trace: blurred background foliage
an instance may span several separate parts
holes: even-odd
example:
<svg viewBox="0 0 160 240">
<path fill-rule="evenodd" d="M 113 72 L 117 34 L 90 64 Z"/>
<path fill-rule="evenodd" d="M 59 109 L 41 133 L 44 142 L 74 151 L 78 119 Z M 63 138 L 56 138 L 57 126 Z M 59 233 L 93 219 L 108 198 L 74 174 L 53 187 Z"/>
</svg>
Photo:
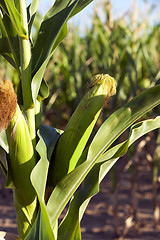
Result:
<svg viewBox="0 0 160 240">
<path fill-rule="evenodd" d="M 117 80 L 117 94 L 112 98 L 107 106 L 103 111 L 103 115 L 99 121 L 100 124 L 102 119 L 110 114 L 136 95 L 148 88 L 157 84 L 160 78 L 160 45 L 159 41 L 160 37 L 160 32 L 159 23 L 150 25 L 149 18 L 152 9 L 148 9 L 147 17 L 143 17 L 135 2 L 133 9 L 129 9 L 123 16 L 113 16 L 112 11 L 112 1 L 108 1 L 100 0 L 95 8 L 91 20 L 92 22 L 91 27 L 81 34 L 79 27 L 72 24 L 69 25 L 69 32 L 66 38 L 59 46 L 54 53 L 47 67 L 44 77 L 49 86 L 50 90 L 49 98 L 45 100 L 43 106 L 44 120 L 46 124 L 59 128 L 64 128 L 70 116 L 76 107 L 83 95 L 87 86 L 89 79 L 97 73 L 107 73 L 112 76 Z M 18 84 L 18 78 L 17 74 L 14 70 L 4 59 L 0 58 L 0 78 L 8 78 L 13 81 L 16 91 Z M 35 38 L 42 16 L 38 14 L 34 23 L 33 39 Z"/>
<path fill-rule="evenodd" d="M 136 95 L 147 88 L 156 84 L 160 77 L 160 60 L 159 54 L 160 46 L 159 42 L 160 36 L 160 31 L 159 24 L 155 25 L 150 25 L 148 18 L 144 19 L 138 17 L 140 13 L 135 3 L 134 9 L 125 13 L 124 16 L 114 19 L 112 13 L 112 8 L 111 1 L 101 1 L 101 13 L 104 17 L 99 18 L 98 11 L 99 5 L 95 7 L 92 19 L 92 24 L 91 28 L 81 35 L 78 26 L 70 26 L 69 34 L 56 51 L 48 66 L 45 75 L 45 79 L 49 85 L 51 90 L 50 94 L 50 98 L 45 101 L 45 107 L 47 110 L 47 117 L 51 123 L 59 125 L 59 119 L 56 118 L 57 114 L 59 115 L 60 109 L 62 113 L 61 120 L 68 121 L 70 115 L 80 100 L 87 86 L 88 80 L 94 75 L 98 73 L 107 73 L 114 77 L 117 81 L 117 95 L 113 97 L 105 112 L 105 109 L 103 115 L 109 114 Z M 58 120 L 58 124 L 54 122 Z"/>
</svg>

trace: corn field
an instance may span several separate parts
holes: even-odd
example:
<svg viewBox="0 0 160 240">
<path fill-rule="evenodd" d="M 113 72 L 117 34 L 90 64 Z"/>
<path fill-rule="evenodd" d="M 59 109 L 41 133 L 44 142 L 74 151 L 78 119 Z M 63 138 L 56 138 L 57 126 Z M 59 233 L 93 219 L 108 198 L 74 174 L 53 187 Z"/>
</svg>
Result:
<svg viewBox="0 0 160 240">
<path fill-rule="evenodd" d="M 55 238 L 51 237 L 48 239 L 64 239 L 66 232 L 66 239 L 80 239 L 79 227 L 75 227 L 76 233 L 74 237 L 71 229 L 70 238 L 67 234 L 67 230 L 72 218 L 78 226 L 78 213 L 83 215 L 86 207 L 90 199 L 94 194 L 98 193 L 88 206 L 81 225 L 83 239 L 142 239 L 150 237 L 157 240 L 160 235 L 160 196 L 159 192 L 160 180 L 160 142 L 159 117 L 160 109 L 158 99 L 154 106 L 149 107 L 152 97 L 151 92 L 136 101 L 138 95 L 159 87 L 160 81 L 160 23 L 150 24 L 151 9 L 148 9 L 147 17 L 141 17 L 141 13 L 135 2 L 133 9 L 128 11 L 122 16 L 113 16 L 113 10 L 112 1 L 99 1 L 95 6 L 91 20 L 91 26 L 82 34 L 78 26 L 68 23 L 69 29 L 67 36 L 61 42 L 58 37 L 59 45 L 54 41 L 55 48 L 46 65 L 44 76 L 35 99 L 41 103 L 41 110 L 35 117 L 37 135 L 29 143 L 29 149 L 31 144 L 32 166 L 26 170 L 24 183 L 18 175 L 12 179 L 14 183 L 20 186 L 14 196 L 18 203 L 21 198 L 18 191 L 25 192 L 26 178 L 30 186 L 29 174 L 32 174 L 32 187 L 29 192 L 29 199 L 33 199 L 38 190 L 34 177 L 35 171 L 38 155 L 43 155 L 39 145 L 44 146 L 42 140 L 46 132 L 53 142 L 46 142 L 49 159 L 54 157 L 54 161 L 48 168 L 48 176 L 46 181 L 44 197 L 46 203 L 39 197 L 31 203 L 34 209 L 33 218 L 38 227 L 38 221 L 44 221 L 39 219 L 41 214 L 36 201 L 38 201 L 42 212 L 49 205 L 51 209 L 51 200 L 55 198 L 53 189 L 58 189 L 60 183 L 65 185 L 64 180 L 78 169 L 84 166 L 89 167 L 84 159 L 88 159 L 87 156 L 93 155 L 90 149 L 95 148 L 94 139 L 97 145 L 103 135 L 102 128 L 115 111 L 120 118 L 123 126 L 123 118 L 128 117 L 130 122 L 121 135 L 117 133 L 115 142 L 110 142 L 109 148 L 104 148 L 95 165 L 83 181 L 81 190 L 79 191 L 80 181 L 78 187 L 70 201 L 69 211 L 65 208 L 59 214 L 59 222 L 62 223 L 55 234 L 58 220 L 54 220 L 53 234 Z M 22 110 L 26 111 L 23 95 L 23 89 L 19 72 L 5 60 L 1 54 L 0 59 L 0 83 L 6 79 L 10 80 L 13 84 L 17 99 L 14 105 L 25 106 Z M 10 139 L 17 121 L 21 128 L 26 128 L 25 118 L 29 119 L 29 115 L 22 116 L 19 106 L 9 126 L 5 127 L 6 135 L 12 151 L 14 144 Z M 82 115 L 86 124 L 83 125 L 85 134 L 85 129 L 89 128 L 88 139 L 78 133 L 72 134 L 73 140 L 68 133 L 76 123 L 74 118 L 76 114 Z M 102 91 L 103 98 L 100 103 L 96 105 L 94 111 L 87 112 L 90 106 L 94 109 L 95 101 L 89 98 L 98 96 L 98 90 L 94 90 L 95 84 L 102 84 L 101 75 L 96 74 L 108 74 L 103 76 L 107 81 L 107 95 Z M 36 13 L 31 32 L 31 40 L 34 44 L 40 35 L 39 30 L 43 19 L 40 13 Z M 125 109 L 127 115 L 121 113 L 122 106 L 128 106 L 135 111 L 139 111 L 136 116 L 137 123 L 131 126 L 133 115 L 129 118 L 129 112 Z M 5 184 L 2 176 L 2 185 L 0 185 L 0 204 L 4 206 L 3 199 L 11 198 L 11 192 L 5 195 L 1 188 Z M 22 239 L 32 239 L 32 235 L 37 237 L 32 226 L 30 231 L 19 234 Z M 141 205 L 146 204 L 145 199 L 149 201 L 148 209 L 151 219 L 147 221 Z M 9 230 L 2 221 L 8 217 L 6 213 L 0 221 L 0 230 Z M 141 102 L 141 99 L 146 101 L 148 108 L 142 114 L 138 107 L 141 103 L 145 109 L 145 102 Z M 8 165 L 15 169 L 12 159 L 14 149 L 8 161 Z M 142 128 L 146 122 L 149 127 L 144 129 L 144 133 L 138 133 L 138 128 Z M 88 120 L 93 116 L 95 126 L 87 125 Z M 24 131 L 23 142 L 29 138 L 30 127 L 28 133 Z M 57 130 L 53 133 L 55 140 L 51 137 L 49 128 Z M 33 70 L 33 77 L 39 70 L 36 66 Z M 12 233 L 18 234 L 17 227 L 14 227 Z M 35 239 L 43 240 L 44 233 Z M 30 154 L 30 150 L 23 150 L 25 155 Z M 27 102 L 29 111 L 33 103 Z M 99 192 L 98 185 L 104 179 Z M 0 152 L 3 146 L 0 137 Z M 67 153 L 68 146 L 74 148 Z M 64 164 L 63 155 L 69 165 Z M 90 193 L 84 194 L 88 186 Z M 99 107 L 103 110 L 97 115 Z M 49 149 L 53 143 L 54 151 Z M 97 213 L 98 221 L 93 219 Z M 93 176 L 97 177 L 93 184 Z M 77 207 L 75 216 L 73 209 Z M 157 90 L 157 100 L 160 95 Z M 39 114 L 43 118 L 39 121 Z M 107 105 L 103 104 L 105 98 Z M 7 201 L 12 204 L 12 199 Z M 148 228 L 147 234 L 151 235 L 144 235 Z M 99 10 L 103 17 L 98 14 Z M 83 204 L 82 213 L 80 210 Z M 114 76 L 115 81 L 110 76 Z M 50 210 L 53 216 L 53 210 Z M 136 103 L 137 107 L 133 108 Z M 136 140 L 138 141 L 131 145 Z"/>
<path fill-rule="evenodd" d="M 118 83 L 116 96 L 111 100 L 109 109 L 113 111 L 133 97 L 150 86 L 154 86 L 159 83 L 160 72 L 159 71 L 160 67 L 159 44 L 160 32 L 159 25 L 150 26 L 148 19 L 142 19 L 140 23 L 136 5 L 134 10 L 115 20 L 113 18 L 110 5 L 103 1 L 102 6 L 104 13 L 105 19 L 101 20 L 95 9 L 92 19 L 92 28 L 87 30 L 85 36 L 81 37 L 78 27 L 72 25 L 68 35 L 61 44 L 55 53 L 56 55 L 50 62 L 45 74 L 45 79 L 51 86 L 50 98 L 46 101 L 47 110 L 51 109 L 54 103 L 54 109 L 67 106 L 67 112 L 71 112 L 77 105 L 84 93 L 86 84 L 88 83 L 88 79 L 94 74 L 105 72 L 116 78 Z M 68 121 L 69 116 L 61 114 L 64 121 Z M 52 111 L 48 113 L 49 117 L 52 117 Z M 54 85 L 52 84 L 54 78 Z M 84 81 L 81 80 L 83 77 Z"/>
</svg>

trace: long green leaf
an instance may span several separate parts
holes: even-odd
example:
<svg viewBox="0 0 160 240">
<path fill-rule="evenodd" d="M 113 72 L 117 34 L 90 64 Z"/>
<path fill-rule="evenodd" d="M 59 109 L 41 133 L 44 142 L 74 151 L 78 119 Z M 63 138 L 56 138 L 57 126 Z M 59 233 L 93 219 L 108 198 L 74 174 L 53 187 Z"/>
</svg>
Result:
<svg viewBox="0 0 160 240">
<path fill-rule="evenodd" d="M 62 40 L 67 34 L 67 23 L 64 23 L 59 33 L 56 33 L 56 29 L 53 27 L 52 31 L 50 31 L 50 26 L 54 24 L 53 23 L 51 24 L 50 22 L 49 26 L 47 26 L 48 22 L 45 22 L 44 25 L 44 29 L 46 26 L 46 30 L 50 32 L 51 35 L 55 30 L 55 35 L 52 43 L 48 44 L 49 45 L 44 46 L 44 51 L 46 55 L 42 60 L 42 61 L 38 68 L 33 72 L 32 77 L 33 75 L 32 82 L 32 94 L 34 102 L 36 101 L 37 97 L 39 92 L 43 93 L 44 83 L 42 86 L 42 81 L 45 70 L 48 63 L 52 55 L 53 51 L 56 47 Z M 35 55 L 39 56 L 37 55 L 41 52 L 39 52 L 40 46 L 36 51 L 36 45 L 35 48 L 33 50 L 33 60 L 32 60 L 34 64 L 33 69 L 36 67 L 36 63 L 34 59 Z M 37 46 L 42 44 L 42 46 L 44 45 L 43 40 L 44 42 L 45 37 L 41 39 L 37 39 L 38 43 L 37 42 Z M 42 98 L 44 98 L 48 96 L 46 93 Z M 53 48 L 50 50 L 51 52 L 49 55 L 49 49 L 47 48 Z M 44 34 L 49 34 L 44 32 Z M 38 51 L 38 54 L 35 52 Z M 42 28 L 43 30 L 43 27 Z M 49 39 L 48 40 L 49 42 Z M 42 50 L 43 52 L 43 49 Z M 38 60 L 39 62 L 39 59 Z"/>
<path fill-rule="evenodd" d="M 9 148 L 7 140 L 6 132 L 4 130 L 0 132 L 0 145 L 8 154 L 9 152 Z"/>
<path fill-rule="evenodd" d="M 99 185 L 108 172 L 121 156 L 127 152 L 129 146 L 135 142 L 139 138 L 147 133 L 160 127 L 160 116 L 155 119 L 147 120 L 132 126 L 130 135 L 128 139 L 109 150 L 102 156 L 101 162 L 95 165 L 86 178 L 83 184 L 81 189 L 75 194 L 73 199 L 70 204 L 69 210 L 59 229 L 59 233 L 58 238 L 60 240 L 65 238 L 66 239 L 72 239 L 72 236 L 79 233 L 80 223 L 85 210 L 91 198 L 92 197 L 99 192 Z"/>
<path fill-rule="evenodd" d="M 40 154 L 41 158 L 33 170 L 31 174 L 31 180 L 33 185 L 35 189 L 39 200 L 40 206 L 39 212 L 35 223 L 33 227 L 28 235 L 26 239 L 27 240 L 36 239 L 34 240 L 45 239 L 54 240 L 55 238 L 53 232 L 51 228 L 50 221 L 48 214 L 46 210 L 46 205 L 44 200 L 46 184 L 47 180 L 47 176 L 50 158 L 55 145 L 59 137 L 60 133 L 56 130 L 50 127 L 44 126 L 46 125 L 41 125 L 39 132 L 38 130 L 39 141 L 36 148 L 37 152 Z"/>
<path fill-rule="evenodd" d="M 2 54 L 4 58 L 6 58 L 7 61 L 10 62 L 11 66 L 12 65 L 15 69 L 16 67 L 15 61 L 13 56 L 12 51 L 9 44 L 8 39 L 7 37 L 2 37 L 4 38 L 0 38 L 0 54 Z M 19 42 L 17 37 L 12 37 L 11 40 L 14 46 L 14 49 L 17 50 L 17 59 L 20 59 L 19 52 Z"/>
<path fill-rule="evenodd" d="M 50 14 L 54 12 L 54 14 L 56 14 L 61 11 L 65 8 L 69 6 L 75 2 L 75 0 L 56 0 L 53 7 L 47 12 Z M 70 17 L 72 17 L 78 13 L 82 10 L 89 4 L 94 0 L 79 0 L 78 3 L 71 14 Z"/>
<path fill-rule="evenodd" d="M 32 0 L 32 1 L 28 8 L 27 7 L 28 19 L 28 26 L 29 36 L 31 31 L 31 30 L 34 19 L 36 14 L 39 2 L 39 0 Z"/>
<path fill-rule="evenodd" d="M 13 66 L 19 71 L 18 66 L 19 68 L 20 62 L 19 45 L 19 41 L 14 27 L 7 13 L 2 9 L 1 8 L 2 12 L 0 15 L 0 25 L 2 37 L 1 40 L 0 48 L 0 52 L 6 59 L 6 60 L 10 62 L 12 66 Z"/>
<path fill-rule="evenodd" d="M 31 86 L 32 91 L 32 95 L 34 103 L 35 103 L 38 96 L 39 92 L 43 92 L 43 89 L 44 85 L 42 85 L 42 80 L 43 81 L 46 81 L 44 80 L 43 78 L 45 70 L 51 56 L 49 56 L 43 63 L 34 76 L 33 75 Z M 49 90 L 47 89 L 47 94 L 44 96 L 46 97 L 48 96 Z M 46 85 L 46 88 L 48 88 L 47 83 L 45 82 L 45 83 L 43 82 Z"/>
<path fill-rule="evenodd" d="M 52 47 L 58 37 L 59 34 L 64 24 L 65 24 L 76 5 L 78 1 L 79 0 L 76 0 L 73 4 L 68 7 L 64 8 L 64 9 L 57 13 L 57 11 L 56 10 L 52 12 L 52 8 L 45 16 L 40 28 L 38 36 L 36 41 L 32 50 L 33 55 L 32 60 L 33 64 L 34 64 L 32 68 L 33 70 L 33 75 L 34 75 L 49 55 L 51 50 L 53 51 Z"/>
<path fill-rule="evenodd" d="M 72 17 L 81 11 L 89 4 L 94 0 L 80 0 L 75 8 L 72 13 L 70 17 Z"/>
<path fill-rule="evenodd" d="M 42 64 L 38 70 L 36 72 L 34 76 L 33 74 L 32 83 L 32 94 L 34 102 L 35 102 L 37 98 L 40 100 L 45 98 L 48 97 L 49 92 L 47 84 L 43 78 L 46 67 L 52 55 L 52 53 L 51 53 Z M 61 31 L 58 36 L 52 48 L 55 48 L 67 34 L 67 26 L 65 23 L 64 25 L 61 30 Z"/>
<path fill-rule="evenodd" d="M 61 0 L 57 0 L 52 7 L 47 13 L 45 16 L 41 25 L 37 39 L 33 47 L 32 51 L 33 55 L 32 60 L 32 74 L 33 78 L 32 83 L 32 92 L 34 103 L 37 98 L 38 92 L 41 91 L 41 83 L 44 72 L 47 64 L 51 57 L 54 50 L 57 46 L 64 38 L 67 34 L 67 22 L 70 17 L 74 15 L 80 11 L 87 5 L 92 1 L 84 1 L 86 2 L 79 0 L 74 1 L 66 0 L 68 1 Z M 74 11 L 74 14 L 71 13 Z"/>
<path fill-rule="evenodd" d="M 4 0 L 7 8 L 9 15 L 10 18 L 14 26 L 19 37 L 27 39 L 27 33 L 23 26 L 22 27 L 21 20 L 21 16 L 19 12 L 18 11 L 15 6 L 14 1 L 6 0 Z M 4 1 L 2 0 L 0 1 L 1 4 L 1 2 L 2 1 Z"/>
<path fill-rule="evenodd" d="M 97 181 L 99 178 L 99 168 L 94 167 L 91 171 L 91 175 L 90 173 L 86 178 L 84 183 L 82 186 L 81 190 L 77 191 L 71 201 L 69 209 L 67 214 L 63 220 L 59 228 L 58 236 L 58 240 L 64 240 L 62 239 L 71 240 L 75 240 L 73 239 L 80 240 L 81 238 L 80 223 L 80 219 L 81 219 L 84 212 L 82 213 L 85 209 L 89 201 L 89 197 L 95 194 L 99 191 L 99 184 L 98 186 Z"/>
<path fill-rule="evenodd" d="M 121 108 L 111 115 L 111 117 L 106 120 L 101 127 L 97 133 L 91 144 L 89 149 L 88 154 L 87 160 L 92 159 L 97 159 L 103 152 L 107 150 L 107 149 L 122 132 L 122 128 L 124 130 L 123 131 L 133 124 L 134 122 L 144 114 L 159 104 L 160 100 L 160 85 L 157 86 L 149 89 L 141 93 L 141 94 L 137 96 L 131 101 L 123 107 Z M 112 129 L 112 125 L 115 126 L 116 128 L 116 132 L 114 127 Z M 127 121 L 127 126 L 126 124 Z M 109 136 L 110 138 L 107 137 Z"/>
<path fill-rule="evenodd" d="M 63 209 L 71 197 L 87 175 L 96 163 L 98 159 L 104 152 L 118 137 L 121 134 L 139 118 L 144 114 L 159 104 L 160 104 L 160 85 L 149 89 L 139 95 L 131 101 L 126 105 L 111 115 L 104 123 L 101 127 L 93 140 L 89 149 L 88 157 L 86 161 L 65 177 L 59 182 L 52 193 L 47 205 L 48 212 L 50 216 L 52 222 L 52 226 L 54 226 Z M 96 146 L 95 141 L 97 144 Z"/>
</svg>

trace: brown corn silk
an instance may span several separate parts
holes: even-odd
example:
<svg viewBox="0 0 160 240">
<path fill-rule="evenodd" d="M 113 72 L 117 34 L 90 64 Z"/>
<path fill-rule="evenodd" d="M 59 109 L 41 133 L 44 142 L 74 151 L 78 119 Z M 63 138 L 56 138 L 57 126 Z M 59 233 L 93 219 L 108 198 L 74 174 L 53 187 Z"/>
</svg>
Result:
<svg viewBox="0 0 160 240">
<path fill-rule="evenodd" d="M 0 80 L 0 133 L 3 129 L 7 129 L 8 126 L 16 111 L 17 103 L 17 97 L 13 87 L 12 81 L 11 83 L 9 80 Z"/>
</svg>

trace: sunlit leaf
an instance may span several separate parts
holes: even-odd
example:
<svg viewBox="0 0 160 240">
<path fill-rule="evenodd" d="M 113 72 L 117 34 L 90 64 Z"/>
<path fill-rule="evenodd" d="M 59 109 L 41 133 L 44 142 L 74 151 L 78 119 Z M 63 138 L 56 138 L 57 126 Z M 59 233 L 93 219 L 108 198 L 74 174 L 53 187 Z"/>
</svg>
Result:
<svg viewBox="0 0 160 240">
<path fill-rule="evenodd" d="M 55 145 L 60 135 L 59 131 L 53 128 L 45 126 L 46 125 L 41 125 L 39 132 L 38 130 L 39 141 L 37 145 L 36 149 L 39 154 L 41 158 L 33 170 L 31 174 L 31 180 L 34 187 L 36 191 L 40 205 L 40 207 L 38 215 L 34 225 L 26 239 L 27 240 L 36 239 L 34 240 L 45 239 L 55 239 L 50 223 L 50 220 L 48 214 L 46 210 L 46 206 L 44 198 L 48 172 L 50 158 Z"/>
<path fill-rule="evenodd" d="M 21 20 L 21 16 L 19 12 L 18 11 L 15 6 L 14 1 L 4 0 L 9 14 L 9 16 L 17 32 L 18 36 L 22 38 L 27 39 L 27 33 L 23 26 L 22 25 Z"/>
<path fill-rule="evenodd" d="M 56 41 L 61 30 L 64 24 L 65 24 L 74 8 L 78 1 L 75 1 L 73 4 L 68 7 L 65 8 L 59 12 L 55 14 L 55 11 L 52 12 L 51 10 L 46 14 L 40 28 L 38 36 L 33 48 L 32 52 L 33 54 L 32 61 L 34 65 L 32 68 L 34 73 L 38 72 L 37 71 L 49 55 L 51 50 L 53 51 L 52 47 L 55 42 Z"/>
<path fill-rule="evenodd" d="M 20 60 L 19 45 L 19 39 L 18 39 L 16 31 L 7 13 L 3 12 L 1 16 L 0 14 L 0 23 L 1 33 L 2 35 L 0 39 L 1 42 L 0 47 L 0 53 L 5 57 L 7 61 L 19 71 Z"/>
<path fill-rule="evenodd" d="M 31 4 L 29 5 L 27 9 L 28 17 L 28 22 L 29 36 L 31 31 L 31 30 L 34 19 L 36 14 L 39 2 L 39 0 L 32 0 Z"/>
<path fill-rule="evenodd" d="M 99 185 L 100 183 L 108 172 L 117 161 L 120 156 L 124 155 L 127 151 L 129 146 L 139 138 L 149 132 L 155 129 L 160 128 L 160 116 L 155 119 L 147 120 L 137 124 L 133 125 L 131 129 L 131 132 L 128 139 L 120 144 L 119 144 L 112 148 L 104 154 L 98 164 L 95 165 L 95 166 L 86 178 L 81 188 L 74 196 L 70 204 L 69 210 L 66 216 L 59 229 L 59 239 L 65 239 L 63 238 L 70 239 L 75 233 L 79 235 L 80 223 L 81 219 L 88 204 L 91 198 L 92 197 L 99 192 Z"/>
<path fill-rule="evenodd" d="M 90 146 L 88 153 L 87 161 L 86 161 L 79 166 L 73 171 L 61 180 L 57 185 L 53 191 L 51 196 L 47 204 L 47 210 L 50 216 L 52 223 L 53 228 L 63 209 L 73 194 L 92 168 L 94 167 L 98 159 L 117 138 L 121 134 L 139 118 L 144 114 L 159 104 L 160 104 L 160 100 L 159 96 L 160 86 L 158 86 L 149 89 L 139 95 L 123 107 L 111 115 L 103 124 L 100 128 L 93 140 Z M 149 100 L 152 99 L 152 101 Z"/>
</svg>

